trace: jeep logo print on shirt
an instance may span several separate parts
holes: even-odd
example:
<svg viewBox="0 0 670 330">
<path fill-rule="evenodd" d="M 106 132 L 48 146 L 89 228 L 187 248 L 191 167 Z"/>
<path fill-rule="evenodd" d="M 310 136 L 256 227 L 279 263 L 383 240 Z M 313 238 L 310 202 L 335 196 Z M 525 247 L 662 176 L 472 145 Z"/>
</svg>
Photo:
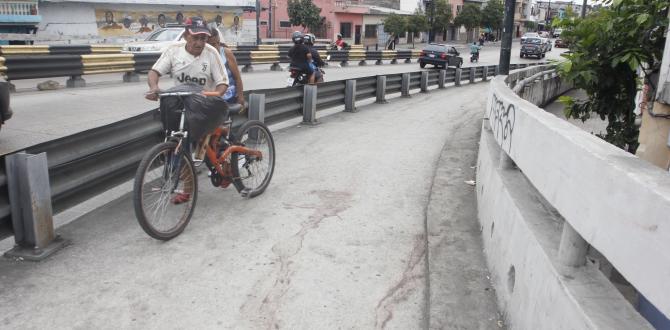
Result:
<svg viewBox="0 0 670 330">
<path fill-rule="evenodd" d="M 204 86 L 206 85 L 207 80 L 206 78 L 202 78 L 192 77 L 189 75 L 185 75 L 182 71 L 181 76 L 177 77 L 177 80 L 182 83 L 195 83 L 199 85 Z"/>
</svg>

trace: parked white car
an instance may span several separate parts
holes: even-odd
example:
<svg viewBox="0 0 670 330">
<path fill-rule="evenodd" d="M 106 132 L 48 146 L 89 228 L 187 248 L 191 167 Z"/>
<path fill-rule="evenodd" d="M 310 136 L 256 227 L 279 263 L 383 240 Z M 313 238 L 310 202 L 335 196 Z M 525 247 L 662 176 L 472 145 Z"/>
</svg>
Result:
<svg viewBox="0 0 670 330">
<path fill-rule="evenodd" d="M 183 42 L 183 34 L 185 29 L 182 27 L 167 27 L 154 31 L 143 41 L 132 42 L 125 44 L 122 49 L 122 53 L 153 53 L 162 52 L 171 45 L 181 42 Z"/>
<path fill-rule="evenodd" d="M 560 37 L 560 35 L 562 32 L 562 28 L 556 28 L 553 33 L 553 37 L 555 38 Z"/>
</svg>

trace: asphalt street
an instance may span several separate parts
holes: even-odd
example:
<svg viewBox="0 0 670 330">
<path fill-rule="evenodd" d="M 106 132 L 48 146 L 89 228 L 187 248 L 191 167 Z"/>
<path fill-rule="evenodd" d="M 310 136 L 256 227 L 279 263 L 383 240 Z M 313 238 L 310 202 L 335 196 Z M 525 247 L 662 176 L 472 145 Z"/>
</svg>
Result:
<svg viewBox="0 0 670 330">
<path fill-rule="evenodd" d="M 473 186 L 464 183 L 474 177 L 477 143 L 486 101 L 487 82 L 389 100 L 390 104 L 362 106 L 357 113 L 340 112 L 321 118 L 319 126 L 294 126 L 274 131 L 277 155 L 274 179 L 264 195 L 244 200 L 235 191 L 210 187 L 204 172 L 200 179 L 200 193 L 194 218 L 183 234 L 168 243 L 149 239 L 136 222 L 130 197 L 126 195 L 56 230 L 72 244 L 40 263 L 0 259 L 0 323 L 4 329 L 60 328 L 131 329 L 194 328 L 240 329 L 409 329 L 433 328 L 492 329 L 502 325 L 488 279 L 480 242 Z"/>
<path fill-rule="evenodd" d="M 147 89 L 145 76 L 138 83 L 121 83 L 121 74 L 104 74 L 98 75 L 84 76 L 90 86 L 82 88 L 63 88 L 51 91 L 36 91 L 35 86 L 46 79 L 13 81 L 19 92 L 12 94 L 11 104 L 15 114 L 13 118 L 4 125 L 0 131 L 0 155 L 50 140 L 107 124 L 142 113 L 156 107 L 157 103 L 144 99 L 143 94 Z M 343 68 L 333 65 L 326 69 L 326 80 L 336 80 L 384 74 L 389 74 L 420 70 L 416 61 L 410 64 L 392 64 L 375 65 L 370 60 L 366 66 L 359 66 L 355 63 Z M 246 90 L 283 87 L 288 76 L 286 72 L 269 71 L 269 65 L 255 67 L 255 72 L 242 74 Z M 479 65 L 489 65 L 498 63 L 500 47 L 496 45 L 490 44 L 483 48 Z M 512 53 L 512 63 L 520 63 L 538 61 L 537 59 L 518 58 L 518 42 L 514 42 Z M 459 45 L 464 59 L 464 66 L 470 65 L 465 45 Z M 557 59 L 562 50 L 554 49 L 545 59 Z M 55 78 L 63 87 L 67 78 Z M 161 87 L 172 86 L 168 83 L 162 83 Z"/>
</svg>

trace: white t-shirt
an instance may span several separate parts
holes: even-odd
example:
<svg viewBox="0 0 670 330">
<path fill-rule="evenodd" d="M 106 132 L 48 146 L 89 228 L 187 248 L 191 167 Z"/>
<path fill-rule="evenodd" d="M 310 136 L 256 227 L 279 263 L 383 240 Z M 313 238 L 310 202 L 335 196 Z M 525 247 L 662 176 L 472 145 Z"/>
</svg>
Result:
<svg viewBox="0 0 670 330">
<path fill-rule="evenodd" d="M 185 43 L 173 45 L 166 49 L 151 69 L 157 72 L 162 76 L 171 72 L 176 85 L 188 83 L 192 83 L 203 86 L 204 90 L 211 91 L 215 90 L 217 86 L 222 84 L 229 85 L 228 75 L 219 53 L 215 48 L 207 44 L 200 55 L 195 57 L 186 50 Z"/>
</svg>

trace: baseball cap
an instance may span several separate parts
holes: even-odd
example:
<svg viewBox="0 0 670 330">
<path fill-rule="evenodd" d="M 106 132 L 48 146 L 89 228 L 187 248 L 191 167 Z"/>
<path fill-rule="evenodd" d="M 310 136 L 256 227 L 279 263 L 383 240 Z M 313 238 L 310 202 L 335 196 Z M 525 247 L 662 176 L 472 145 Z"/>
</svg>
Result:
<svg viewBox="0 0 670 330">
<path fill-rule="evenodd" d="M 211 34 L 203 19 L 200 17 L 189 17 L 185 22 L 186 27 L 191 34 L 206 34 L 207 36 L 211 36 Z"/>
</svg>

